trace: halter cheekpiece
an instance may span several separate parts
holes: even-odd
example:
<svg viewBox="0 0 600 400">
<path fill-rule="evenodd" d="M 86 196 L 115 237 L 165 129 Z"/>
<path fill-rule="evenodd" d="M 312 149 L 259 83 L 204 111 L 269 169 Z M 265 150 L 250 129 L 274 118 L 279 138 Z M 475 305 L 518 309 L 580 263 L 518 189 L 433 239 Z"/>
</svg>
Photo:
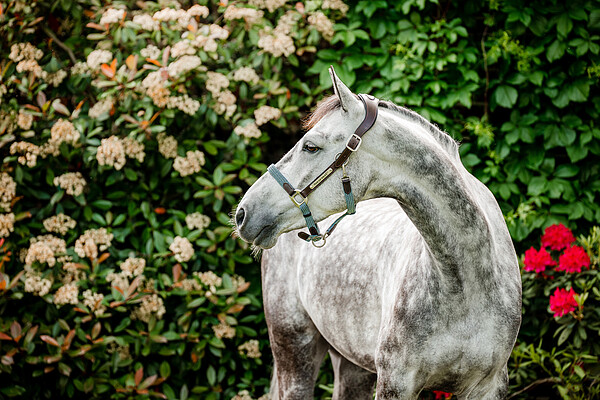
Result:
<svg viewBox="0 0 600 400">
<path fill-rule="evenodd" d="M 305 241 L 310 242 L 317 247 L 323 247 L 326 242 L 326 238 L 331 235 L 336 226 L 345 216 L 355 214 L 356 210 L 355 200 L 351 189 L 350 180 L 346 173 L 345 168 L 352 153 L 358 150 L 362 142 L 362 137 L 374 124 L 377 118 L 379 100 L 370 95 L 362 94 L 358 94 L 358 98 L 362 101 L 365 109 L 365 116 L 362 122 L 348 140 L 345 147 L 342 152 L 338 153 L 334 161 L 316 178 L 307 186 L 301 190 L 295 189 L 291 184 L 272 163 L 268 168 L 268 171 L 287 193 L 292 201 L 300 210 L 306 222 L 310 234 L 303 232 L 299 232 L 298 236 Z M 339 168 L 343 170 L 343 175 L 341 179 L 347 208 L 346 212 L 334 221 L 324 234 L 321 234 L 319 229 L 313 218 L 307 203 L 308 197 L 313 191 L 331 176 Z"/>
</svg>

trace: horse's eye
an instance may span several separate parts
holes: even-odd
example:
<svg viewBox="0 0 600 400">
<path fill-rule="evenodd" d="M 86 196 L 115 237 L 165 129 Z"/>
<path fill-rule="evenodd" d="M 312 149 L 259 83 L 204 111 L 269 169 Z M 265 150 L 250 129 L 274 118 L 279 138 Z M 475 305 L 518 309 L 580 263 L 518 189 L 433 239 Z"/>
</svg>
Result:
<svg viewBox="0 0 600 400">
<path fill-rule="evenodd" d="M 308 143 L 304 145 L 303 150 L 311 153 L 315 153 L 319 151 L 320 149 L 320 148 L 311 144 Z"/>
</svg>

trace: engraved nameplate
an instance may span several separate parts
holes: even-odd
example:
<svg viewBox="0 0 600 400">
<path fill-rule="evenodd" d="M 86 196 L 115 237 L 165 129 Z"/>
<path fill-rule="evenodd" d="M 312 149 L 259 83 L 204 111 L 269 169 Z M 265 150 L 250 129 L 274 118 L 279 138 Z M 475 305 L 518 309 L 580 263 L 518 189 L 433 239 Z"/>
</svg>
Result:
<svg viewBox="0 0 600 400">
<path fill-rule="evenodd" d="M 331 168 L 329 168 L 309 186 L 311 188 L 309 189 L 314 189 L 316 187 L 330 175 L 333 171 L 333 169 Z"/>
</svg>

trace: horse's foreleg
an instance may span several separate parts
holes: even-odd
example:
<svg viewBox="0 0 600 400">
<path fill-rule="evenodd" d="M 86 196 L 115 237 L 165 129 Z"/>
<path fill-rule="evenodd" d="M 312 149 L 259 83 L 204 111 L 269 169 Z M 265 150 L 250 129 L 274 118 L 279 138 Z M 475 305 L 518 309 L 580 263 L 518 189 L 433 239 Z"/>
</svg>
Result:
<svg viewBox="0 0 600 400">
<path fill-rule="evenodd" d="M 409 361 L 412 361 L 401 356 L 396 343 L 392 346 L 386 345 L 380 347 L 379 352 L 376 356 L 377 379 L 376 392 L 376 400 L 417 400 L 425 382 L 425 376 L 419 372 L 419 368 Z"/>
<path fill-rule="evenodd" d="M 494 375 L 488 376 L 478 383 L 476 387 L 467 394 L 458 397 L 459 400 L 502 400 L 506 398 L 508 391 L 508 372 L 506 366 L 503 369 Z"/>
<path fill-rule="evenodd" d="M 334 386 L 334 391 L 332 400 L 372 400 L 374 391 L 374 386 L 377 378 L 376 374 L 366 370 L 352 363 L 342 356 L 336 351 L 331 348 L 330 353 L 333 366 L 335 379 Z"/>
<path fill-rule="evenodd" d="M 277 329 L 271 329 L 271 345 L 275 363 L 276 383 L 277 387 L 270 390 L 272 400 L 302 400 L 313 398 L 315 382 L 322 362 L 328 348 L 328 345 L 313 325 L 309 330 L 289 331 L 282 335 L 278 334 Z"/>
</svg>

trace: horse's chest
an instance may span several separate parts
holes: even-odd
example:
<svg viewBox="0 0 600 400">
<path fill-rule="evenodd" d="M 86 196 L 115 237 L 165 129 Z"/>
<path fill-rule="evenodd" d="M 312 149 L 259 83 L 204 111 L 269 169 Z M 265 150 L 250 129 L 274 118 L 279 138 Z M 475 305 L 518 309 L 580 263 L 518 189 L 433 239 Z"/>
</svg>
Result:
<svg viewBox="0 0 600 400">
<path fill-rule="evenodd" d="M 381 321 L 381 297 L 379 279 L 366 265 L 349 265 L 343 269 L 335 268 L 319 262 L 304 266 L 297 276 L 299 296 L 305 308 L 316 327 L 326 340 L 342 355 L 367 369 L 374 370 L 374 357 L 377 346 L 377 339 Z"/>
</svg>

